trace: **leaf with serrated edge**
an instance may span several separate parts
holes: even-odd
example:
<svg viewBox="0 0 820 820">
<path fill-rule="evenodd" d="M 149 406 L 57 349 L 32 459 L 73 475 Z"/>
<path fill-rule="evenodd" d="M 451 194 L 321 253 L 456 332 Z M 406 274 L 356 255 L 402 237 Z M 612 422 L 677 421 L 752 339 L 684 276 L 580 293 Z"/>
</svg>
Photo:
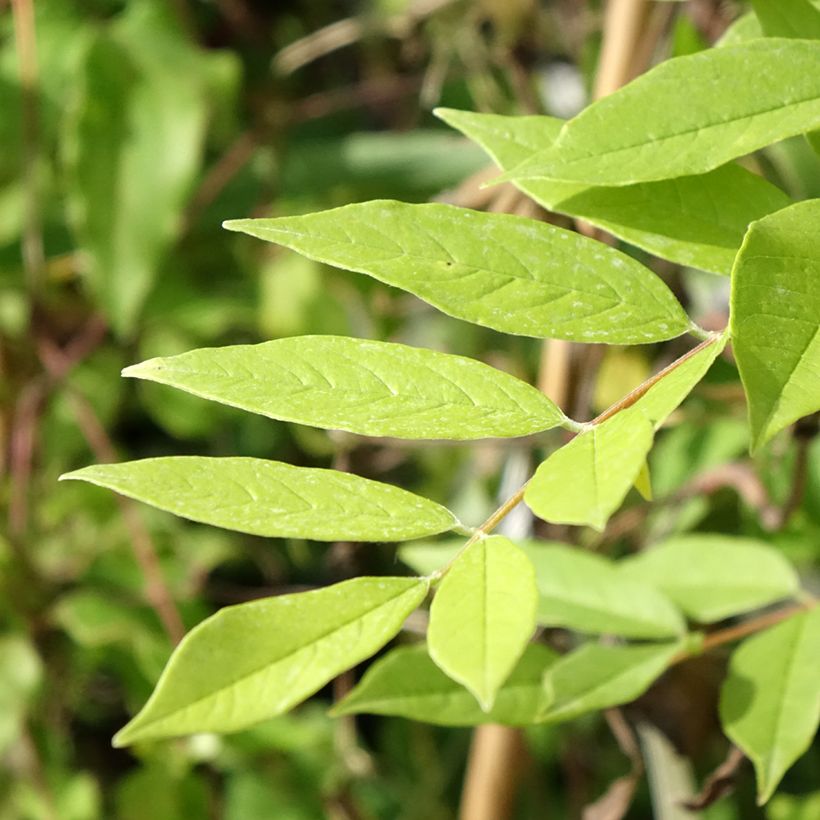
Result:
<svg viewBox="0 0 820 820">
<path fill-rule="evenodd" d="M 407 616 L 424 600 L 429 583 L 423 578 L 356 578 L 324 589 L 270 598 L 225 608 L 193 629 L 177 647 L 144 709 L 113 739 L 116 746 L 125 746 L 138 741 L 201 732 L 231 732 L 282 713 L 311 695 L 334 677 L 374 653 L 399 631 Z"/>
<path fill-rule="evenodd" d="M 820 231 L 820 198 L 795 204 L 752 224 L 737 257 L 732 277 L 730 325 L 735 356 L 748 401 L 753 451 L 794 421 L 820 409 L 820 247 L 816 239 Z"/>
<path fill-rule="evenodd" d="M 318 540 L 391 541 L 423 537 L 452 529 L 458 524 L 453 514 L 440 505 L 396 487 L 334 470 L 299 467 L 279 462 L 239 457 L 216 458 L 181 456 L 156 458 L 113 464 L 94 465 L 66 474 L 61 478 L 87 481 L 191 520 L 261 536 Z"/>
<path fill-rule="evenodd" d="M 586 237 L 543 222 L 499 213 L 484 213 L 442 204 L 408 204 L 390 201 L 372 201 L 303 216 L 228 221 L 224 227 L 285 246 L 315 260 L 362 273 L 412 293 L 451 316 L 511 334 L 614 344 L 641 344 L 673 338 L 687 331 L 690 321 L 669 289 L 654 273 L 629 256 Z"/>
<path fill-rule="evenodd" d="M 600 710 L 632 701 L 644 693 L 655 680 L 663 673 L 680 650 L 682 643 L 671 643 L 635 646 L 610 646 L 588 643 L 561 658 L 548 669 L 544 677 L 544 687 L 551 704 L 540 717 L 541 721 L 554 722 L 568 720 L 590 711 Z"/>
<path fill-rule="evenodd" d="M 472 692 L 485 712 L 491 710 L 497 693 L 520 657 L 534 631 L 537 595 L 533 567 L 524 553 L 503 536 L 491 536 L 474 541 L 456 558 L 437 590 L 432 603 L 427 637 L 430 656 L 445 673 Z"/>
<path fill-rule="evenodd" d="M 621 503 L 638 476 L 653 442 L 654 432 L 702 378 L 726 344 L 726 337 L 722 335 L 710 340 L 692 351 L 688 357 L 652 385 L 647 392 L 631 405 L 608 419 L 585 430 L 541 464 L 527 486 L 524 500 L 536 515 L 550 522 L 593 526 L 600 530 Z"/>
<path fill-rule="evenodd" d="M 459 440 L 530 435 L 567 422 L 562 412 L 538 390 L 508 374 L 469 358 L 397 344 L 334 336 L 303 336 L 256 344 L 201 349 L 166 358 L 156 358 L 125 369 L 124 374 L 180 388 L 198 396 L 277 419 L 372 436 L 388 436 L 413 439 L 444 439 Z"/>
<path fill-rule="evenodd" d="M 735 165 L 727 165 L 705 174 L 620 187 L 590 187 L 584 184 L 545 180 L 514 180 L 516 186 L 549 210 L 582 219 L 661 258 L 728 276 L 749 223 L 790 204 L 791 200 L 784 192 L 761 177 Z M 549 148 L 558 136 L 564 121 L 544 116 L 505 116 L 444 109 L 438 109 L 433 113 L 483 147 L 503 171 L 508 171 L 536 152 Z"/>
<path fill-rule="evenodd" d="M 799 579 L 794 569 L 779 551 L 758 540 L 715 534 L 692 534 L 672 538 L 620 563 L 621 577 L 656 585 L 693 620 L 703 623 L 712 623 L 792 596 L 799 591 Z"/>
<path fill-rule="evenodd" d="M 776 626 L 743 641 L 732 656 L 727 677 L 723 685 L 720 701 L 721 722 L 727 735 L 754 763 L 758 786 L 758 803 L 763 804 L 770 798 L 788 768 L 808 749 L 820 723 L 820 689 L 817 664 L 820 653 L 820 606 L 810 611 L 799 614 Z"/>
<path fill-rule="evenodd" d="M 544 672 L 558 657 L 553 651 L 540 644 L 530 644 L 498 692 L 492 709 L 488 712 L 483 711 L 472 694 L 445 674 L 432 660 L 423 646 L 405 647 L 394 650 L 373 664 L 355 689 L 330 712 L 334 715 L 366 713 L 399 716 L 414 720 L 446 726 L 472 726 L 487 723 L 520 726 L 533 724 L 548 705 L 542 683 Z"/>
<path fill-rule="evenodd" d="M 537 153 L 502 178 L 506 179 L 542 178 L 617 186 L 703 173 L 759 148 L 820 127 L 820 42 L 778 38 L 764 38 L 667 60 L 614 93 L 588 107 L 565 125 L 553 147 Z M 668 93 L 672 89 L 697 88 L 697 95 Z"/>
</svg>

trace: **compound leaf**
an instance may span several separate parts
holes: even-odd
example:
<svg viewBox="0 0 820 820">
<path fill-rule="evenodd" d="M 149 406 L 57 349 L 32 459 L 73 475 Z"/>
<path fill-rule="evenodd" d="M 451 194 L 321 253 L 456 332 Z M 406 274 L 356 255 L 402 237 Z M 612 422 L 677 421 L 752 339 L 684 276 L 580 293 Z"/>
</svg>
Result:
<svg viewBox="0 0 820 820">
<path fill-rule="evenodd" d="M 667 60 L 616 92 L 590 106 L 563 127 L 554 145 L 537 153 L 503 177 L 510 179 L 546 178 L 567 181 L 617 186 L 703 173 L 767 145 L 820 127 L 820 73 L 816 69 L 820 55 L 820 42 L 780 38 L 763 38 Z M 693 94 L 669 94 L 670 89 L 692 88 Z"/>
<path fill-rule="evenodd" d="M 771 796 L 786 771 L 809 747 L 820 722 L 820 687 L 818 683 L 817 659 L 820 655 L 820 607 L 801 613 L 774 627 L 745 640 L 733 654 L 720 698 L 720 718 L 726 734 L 754 763 L 757 776 L 759 804 L 765 803 Z"/>
<path fill-rule="evenodd" d="M 116 464 L 93 465 L 67 474 L 61 478 L 84 480 L 191 520 L 261 536 L 310 539 L 315 540 L 389 541 L 415 538 L 447 531 L 457 525 L 454 516 L 442 506 L 399 488 L 335 470 L 299 467 L 279 462 L 240 457 L 217 458 L 182 456 L 154 458 Z"/>
<path fill-rule="evenodd" d="M 655 274 L 630 257 L 599 242 L 546 223 L 498 213 L 485 213 L 439 204 L 409 204 L 387 201 L 372 201 L 303 216 L 228 221 L 224 227 L 283 245 L 321 262 L 363 273 L 416 295 L 451 316 L 512 334 L 614 344 L 647 343 L 676 337 L 689 329 L 689 320 L 670 290 Z"/>
<path fill-rule="evenodd" d="M 258 344 L 196 350 L 167 358 L 155 358 L 125 369 L 124 374 L 180 388 L 196 395 L 273 418 L 367 435 L 420 439 L 470 439 L 529 435 L 564 423 L 564 415 L 543 393 L 510 375 L 472 359 L 396 344 L 334 336 L 301 336 Z"/>
<path fill-rule="evenodd" d="M 649 389 L 629 406 L 602 422 L 591 425 L 540 465 L 526 488 L 525 501 L 535 514 L 547 521 L 591 526 L 602 530 L 609 517 L 621 503 L 638 476 L 653 442 L 654 432 L 702 378 L 726 343 L 726 336 L 714 337 L 696 348 L 665 375 L 661 375 Z"/>
<path fill-rule="evenodd" d="M 673 538 L 619 564 L 622 577 L 655 585 L 696 622 L 710 623 L 757 608 L 794 595 L 799 589 L 799 579 L 794 569 L 779 551 L 753 539 L 713 534 L 692 534 Z"/>
<path fill-rule="evenodd" d="M 521 726 L 534 723 L 547 706 L 546 694 L 542 684 L 543 673 L 558 657 L 551 649 L 539 644 L 530 644 L 503 685 L 498 690 L 493 707 L 487 712 L 483 711 L 472 694 L 445 674 L 432 660 L 423 646 L 405 647 L 394 650 L 371 666 L 357 687 L 331 711 L 335 715 L 366 713 L 398 716 L 445 726 L 470 726 L 487 723 Z"/>
<path fill-rule="evenodd" d="M 646 251 L 679 264 L 728 275 L 749 223 L 790 204 L 789 196 L 763 178 L 736 165 L 726 165 L 705 174 L 619 187 L 597 187 L 545 179 L 514 180 L 518 187 L 549 210 L 582 219 Z M 435 114 L 482 146 L 503 171 L 508 171 L 536 152 L 548 149 L 558 137 L 563 121 L 545 116 L 506 116 L 437 108 Z"/>
<path fill-rule="evenodd" d="M 498 691 L 521 656 L 534 630 L 537 595 L 533 567 L 524 553 L 503 536 L 491 536 L 474 541 L 457 557 L 439 586 L 431 605 L 428 638 L 430 656 L 444 672 L 471 692 L 485 711 L 491 710 Z"/>
<path fill-rule="evenodd" d="M 752 224 L 736 260 L 732 281 L 730 325 L 734 352 L 748 401 L 753 450 L 764 444 L 777 433 L 799 418 L 820 409 L 820 251 L 816 240 L 820 227 L 820 199 L 799 202 Z"/>
<path fill-rule="evenodd" d="M 113 739 L 116 746 L 125 746 L 138 741 L 198 732 L 230 732 L 282 713 L 311 695 L 335 676 L 374 653 L 399 631 L 409 613 L 421 603 L 427 592 L 427 580 L 412 578 L 374 578 L 362 577 L 314 591 L 274 597 L 225 608 L 193 629 L 177 647 L 144 709 Z"/>
<path fill-rule="evenodd" d="M 586 712 L 604 709 L 631 701 L 643 694 L 656 679 L 663 673 L 680 650 L 682 643 L 670 643 L 636 646 L 609 646 L 593 643 L 585 644 L 557 661 L 546 670 L 544 684 L 550 705 L 540 717 L 542 721 L 555 722 L 568 720 Z"/>
</svg>

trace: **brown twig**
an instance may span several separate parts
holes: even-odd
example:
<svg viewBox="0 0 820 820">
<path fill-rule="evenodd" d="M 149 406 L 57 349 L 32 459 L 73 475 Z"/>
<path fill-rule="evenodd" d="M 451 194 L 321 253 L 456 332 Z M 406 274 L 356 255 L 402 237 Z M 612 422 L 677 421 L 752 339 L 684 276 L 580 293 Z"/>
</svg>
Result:
<svg viewBox="0 0 820 820">
<path fill-rule="evenodd" d="M 710 774 L 699 793 L 693 797 L 681 802 L 682 806 L 692 812 L 701 811 L 733 791 L 738 772 L 746 757 L 736 746 L 732 745 L 724 761 Z"/>
</svg>

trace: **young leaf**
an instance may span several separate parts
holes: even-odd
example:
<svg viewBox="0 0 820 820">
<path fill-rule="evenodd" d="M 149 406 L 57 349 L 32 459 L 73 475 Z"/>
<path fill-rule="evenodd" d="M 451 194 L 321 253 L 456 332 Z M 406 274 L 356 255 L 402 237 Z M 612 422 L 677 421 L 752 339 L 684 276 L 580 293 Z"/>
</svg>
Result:
<svg viewBox="0 0 820 820">
<path fill-rule="evenodd" d="M 734 352 L 748 401 L 753 451 L 798 418 L 820 409 L 820 249 L 816 240 L 820 227 L 820 198 L 795 204 L 752 224 L 737 258 L 732 277 L 730 325 Z"/>
<path fill-rule="evenodd" d="M 261 536 L 311 539 L 316 540 L 389 541 L 415 538 L 447 531 L 457 525 L 454 516 L 442 506 L 396 487 L 334 470 L 298 467 L 279 462 L 239 457 L 216 458 L 182 456 L 154 458 L 116 464 L 93 465 L 67 474 L 61 478 L 84 480 L 191 520 Z"/>
<path fill-rule="evenodd" d="M 484 711 L 491 710 L 497 693 L 520 657 L 534 631 L 537 595 L 533 568 L 525 554 L 503 536 L 492 536 L 477 540 L 466 548 L 456 559 L 442 581 L 433 599 L 427 636 L 430 656 L 446 674 L 466 687 L 476 698 Z"/>
<path fill-rule="evenodd" d="M 413 205 L 388 201 L 365 202 L 305 216 L 228 221 L 224 227 L 283 245 L 319 261 L 366 274 L 418 296 L 449 315 L 512 334 L 614 344 L 637 344 L 674 338 L 689 329 L 689 321 L 675 297 L 658 277 L 631 257 L 591 239 L 542 222 L 498 213 L 485 213 L 439 204 Z"/>
<path fill-rule="evenodd" d="M 631 701 L 643 694 L 666 669 L 681 647 L 680 642 L 639 646 L 606 646 L 589 642 L 561 658 L 548 668 L 543 682 L 550 705 L 540 716 L 541 721 L 554 722 L 568 720 L 586 712 L 604 709 Z"/>
<path fill-rule="evenodd" d="M 549 210 L 582 219 L 661 258 L 720 274 L 728 275 L 749 223 L 790 204 L 789 196 L 763 178 L 736 165 L 727 165 L 703 175 L 611 188 L 541 179 L 514 180 L 518 187 Z M 509 171 L 535 153 L 549 148 L 558 137 L 563 121 L 538 115 L 514 117 L 437 108 L 434 113 L 483 147 L 504 171 Z"/>
<path fill-rule="evenodd" d="M 679 612 L 665 597 L 649 584 L 623 577 L 611 563 L 604 558 L 579 549 L 556 544 L 547 545 L 526 541 L 522 547 L 534 565 L 539 596 L 537 619 L 539 623 L 548 626 L 562 626 L 583 632 L 614 634 L 626 637 L 654 639 L 675 637 L 685 632 L 685 624 Z"/>
<path fill-rule="evenodd" d="M 547 521 L 591 526 L 602 530 L 609 517 L 621 503 L 638 476 L 653 442 L 654 432 L 702 378 L 726 343 L 725 335 L 707 341 L 654 383 L 647 392 L 629 406 L 602 422 L 590 426 L 541 464 L 527 486 L 525 501 L 535 514 Z"/>
<path fill-rule="evenodd" d="M 521 726 L 534 723 L 547 706 L 546 695 L 542 683 L 544 673 L 557 657 L 553 651 L 540 644 L 530 644 L 498 692 L 492 709 L 488 712 L 481 709 L 472 694 L 441 671 L 431 659 L 424 646 L 404 647 L 394 650 L 374 663 L 367 671 L 359 685 L 332 710 L 331 714 L 339 715 L 366 713 L 398 716 L 445 726 L 471 726 L 487 723 Z"/>
<path fill-rule="evenodd" d="M 692 534 L 673 538 L 619 564 L 622 577 L 640 581 L 657 586 L 693 620 L 703 623 L 710 623 L 757 608 L 794 595 L 799 589 L 799 580 L 795 571 L 778 551 L 761 542 L 752 539 L 710 534 Z"/>
<path fill-rule="evenodd" d="M 741 15 L 733 21 L 715 43 L 715 47 L 720 47 L 735 46 L 753 39 L 760 38 L 764 36 L 758 17 L 752 10 Z"/>
<path fill-rule="evenodd" d="M 820 73 L 816 70 L 820 54 L 820 42 L 775 38 L 765 38 L 666 60 L 620 90 L 591 105 L 564 126 L 554 146 L 538 152 L 503 177 L 510 179 L 546 178 L 592 184 L 617 186 L 703 173 L 767 145 L 820 127 Z M 689 88 L 695 95 L 668 95 L 671 88 Z"/>
<path fill-rule="evenodd" d="M 399 631 L 409 613 L 419 605 L 427 593 L 428 583 L 425 579 L 361 577 L 319 590 L 269 598 L 223 609 L 194 628 L 177 647 L 144 709 L 113 740 L 117 747 L 144 740 L 200 732 L 232 732 L 284 712 L 317 691 L 332 678 L 374 653 Z"/>
<path fill-rule="evenodd" d="M 820 722 L 820 687 L 818 683 L 817 661 L 820 656 L 820 606 L 795 616 L 774 627 L 747 639 L 737 648 L 731 659 L 728 676 L 723 685 L 720 702 L 720 718 L 726 734 L 754 763 L 758 786 L 758 801 L 761 805 L 769 799 L 786 771 L 809 747 Z"/>
<path fill-rule="evenodd" d="M 778 0 L 774 2 L 770 0 L 751 0 L 754 11 L 761 25 L 764 34 L 769 37 L 782 37 L 802 39 L 820 39 L 820 10 L 808 0 Z"/>
<path fill-rule="evenodd" d="M 566 419 L 559 409 L 539 391 L 512 376 L 468 358 L 395 344 L 334 336 L 302 336 L 258 344 L 196 350 L 168 358 L 156 358 L 125 369 L 124 374 L 177 387 L 194 394 L 277 419 L 366 435 L 421 439 L 470 439 L 529 435 L 561 424 Z"/>
</svg>

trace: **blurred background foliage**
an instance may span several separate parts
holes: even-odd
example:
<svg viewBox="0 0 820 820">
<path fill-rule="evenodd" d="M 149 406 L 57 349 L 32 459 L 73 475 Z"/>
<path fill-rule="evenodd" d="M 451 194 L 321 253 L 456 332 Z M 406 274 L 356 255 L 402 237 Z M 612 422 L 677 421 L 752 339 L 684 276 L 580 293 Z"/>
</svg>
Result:
<svg viewBox="0 0 820 820">
<path fill-rule="evenodd" d="M 438 123 L 429 112 L 437 104 L 501 113 L 575 114 L 589 96 L 601 34 L 601 6 L 572 0 L 286 0 L 0 0 L 0 493 L 4 523 L 0 537 L 0 820 L 171 820 L 283 818 L 448 818 L 456 812 L 471 733 L 384 718 L 329 720 L 323 713 L 334 692 L 325 691 L 292 714 L 230 737 L 202 736 L 114 751 L 109 739 L 149 694 L 175 639 L 220 606 L 367 573 L 398 572 L 393 547 L 276 542 L 207 528 L 124 502 L 79 482 L 56 484 L 60 473 L 95 461 L 169 454 L 248 455 L 344 469 L 404 486 L 448 504 L 470 522 L 493 509 L 502 477 L 528 454 L 516 445 L 400 445 L 304 428 L 248 415 L 152 384 L 119 379 L 120 367 L 158 354 L 307 333 L 334 333 L 399 341 L 475 356 L 536 383 L 542 346 L 452 320 L 389 288 L 221 230 L 223 218 L 305 212 L 372 198 L 445 201 L 548 217 L 504 187 L 480 191 L 488 164 L 480 151 Z M 696 530 L 757 535 L 779 545 L 815 584 L 820 540 L 820 442 L 812 419 L 752 461 L 747 454 L 745 410 L 736 371 L 723 360 L 659 439 L 650 461 L 656 500 L 651 506 L 635 495 L 602 535 L 545 525 L 537 532 L 618 556 L 673 532 Z M 622 754 L 600 716 L 526 732 L 528 754 L 516 808 L 518 818 L 574 817 L 626 768 Z M 727 751 L 713 712 L 723 656 L 709 656 L 667 677 L 633 708 L 694 762 L 683 774 L 673 745 L 654 744 L 656 772 L 702 780 Z M 568 411 L 589 419 L 684 348 L 676 341 L 662 347 L 574 349 Z M 648 62 L 705 48 L 744 10 L 739 3 L 695 1 L 655 4 L 656 35 Z M 754 807 L 751 775 L 745 771 L 736 795 L 690 817 L 787 819 L 818 817 L 817 748 L 788 773 L 782 794 L 765 811 Z M 720 326 L 726 321 L 727 281 L 640 256 L 663 275 L 702 323 Z M 819 161 L 801 140 L 790 140 L 759 156 L 761 170 L 797 197 L 820 195 Z M 649 791 L 643 789 L 630 817 L 652 814 Z M 353 684 L 348 675 L 333 684 L 336 696 Z"/>
</svg>

